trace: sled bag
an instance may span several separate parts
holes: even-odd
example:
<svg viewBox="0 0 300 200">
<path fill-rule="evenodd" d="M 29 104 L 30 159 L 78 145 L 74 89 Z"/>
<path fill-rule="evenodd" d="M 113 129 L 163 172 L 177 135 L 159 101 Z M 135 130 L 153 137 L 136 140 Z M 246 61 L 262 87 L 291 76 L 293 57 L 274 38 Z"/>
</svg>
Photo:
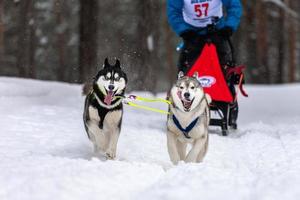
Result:
<svg viewBox="0 0 300 200">
<path fill-rule="evenodd" d="M 233 101 L 233 97 L 229 89 L 223 74 L 219 61 L 215 45 L 211 43 L 205 45 L 200 56 L 198 58 L 190 70 L 187 75 L 191 77 L 196 72 L 198 72 L 198 80 L 201 84 L 205 92 L 209 94 L 214 101 L 231 102 Z"/>
</svg>

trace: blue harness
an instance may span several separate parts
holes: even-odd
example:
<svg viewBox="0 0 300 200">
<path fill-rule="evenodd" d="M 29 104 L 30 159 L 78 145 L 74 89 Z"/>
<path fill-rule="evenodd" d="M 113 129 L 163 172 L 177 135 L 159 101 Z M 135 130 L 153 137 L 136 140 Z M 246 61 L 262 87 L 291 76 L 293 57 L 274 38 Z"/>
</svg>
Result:
<svg viewBox="0 0 300 200">
<path fill-rule="evenodd" d="M 184 136 L 188 139 L 192 138 L 189 136 L 189 132 L 194 128 L 199 119 L 199 117 L 198 117 L 193 121 L 191 122 L 189 126 L 188 126 L 184 129 L 181 125 L 178 120 L 175 116 L 174 113 L 172 117 L 174 123 L 179 130 L 183 132 Z"/>
</svg>

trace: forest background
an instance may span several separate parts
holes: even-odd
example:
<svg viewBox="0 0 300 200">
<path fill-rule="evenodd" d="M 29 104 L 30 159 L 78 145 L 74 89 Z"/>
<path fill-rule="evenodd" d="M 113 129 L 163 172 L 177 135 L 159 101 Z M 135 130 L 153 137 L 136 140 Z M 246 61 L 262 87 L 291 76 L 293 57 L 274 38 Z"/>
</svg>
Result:
<svg viewBox="0 0 300 200">
<path fill-rule="evenodd" d="M 104 58 L 108 57 L 112 59 L 116 57 L 120 58 L 125 70 L 128 74 L 130 82 L 128 90 L 144 90 L 153 92 L 166 91 L 176 78 L 178 53 L 175 48 L 181 41 L 171 29 L 166 18 L 166 0 L 145 0 L 141 1 L 133 0 L 6 0 L 0 0 L 0 76 L 7 76 L 78 83 L 87 82 L 101 68 Z M 300 82 L 300 38 L 299 34 L 300 22 L 300 1 L 284 0 L 241 0 L 243 7 L 243 15 L 240 27 L 233 37 L 236 55 L 238 64 L 246 64 L 246 83 L 261 84 L 276 84 Z"/>
</svg>

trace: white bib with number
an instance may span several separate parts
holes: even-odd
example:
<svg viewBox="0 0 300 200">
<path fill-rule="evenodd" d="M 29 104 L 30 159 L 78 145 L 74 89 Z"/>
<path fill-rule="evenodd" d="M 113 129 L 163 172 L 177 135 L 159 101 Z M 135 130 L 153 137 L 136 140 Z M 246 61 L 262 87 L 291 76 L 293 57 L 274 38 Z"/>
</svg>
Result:
<svg viewBox="0 0 300 200">
<path fill-rule="evenodd" d="M 223 16 L 223 9 L 222 7 L 223 5 L 221 0 L 184 0 L 183 15 L 184 21 L 189 24 L 196 27 L 205 27 L 208 25 L 213 23 L 213 18 L 217 17 L 220 18 Z"/>
</svg>

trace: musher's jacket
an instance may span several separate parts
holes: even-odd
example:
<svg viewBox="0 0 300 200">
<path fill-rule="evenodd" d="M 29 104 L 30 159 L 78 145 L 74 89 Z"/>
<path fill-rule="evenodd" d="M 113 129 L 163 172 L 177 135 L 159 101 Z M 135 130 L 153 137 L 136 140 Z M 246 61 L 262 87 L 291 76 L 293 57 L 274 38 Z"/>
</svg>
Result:
<svg viewBox="0 0 300 200">
<path fill-rule="evenodd" d="M 240 0 L 168 0 L 167 6 L 167 10 L 168 20 L 171 26 L 175 32 L 179 35 L 186 31 L 193 30 L 201 34 L 206 34 L 206 30 L 203 28 L 210 24 L 215 23 L 218 30 L 224 27 L 230 27 L 234 31 L 236 30 L 239 24 L 242 13 L 242 8 Z M 226 15 L 224 13 L 223 8 L 225 8 Z"/>
</svg>

